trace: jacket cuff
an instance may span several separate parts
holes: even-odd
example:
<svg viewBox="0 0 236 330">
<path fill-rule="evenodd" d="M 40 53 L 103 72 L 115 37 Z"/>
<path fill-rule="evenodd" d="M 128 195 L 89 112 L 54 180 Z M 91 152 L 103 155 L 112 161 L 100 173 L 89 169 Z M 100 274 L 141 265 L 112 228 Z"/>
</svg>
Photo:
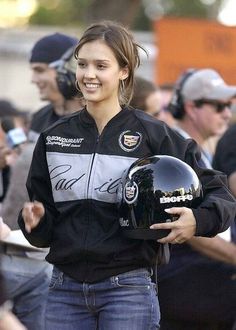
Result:
<svg viewBox="0 0 236 330">
<path fill-rule="evenodd" d="M 218 216 L 217 212 L 213 209 L 209 210 L 205 208 L 200 208 L 196 209 L 192 209 L 194 215 L 196 220 L 196 231 L 195 236 L 199 236 L 212 237 L 218 234 L 220 227 L 218 221 L 217 221 L 219 217 Z"/>
</svg>

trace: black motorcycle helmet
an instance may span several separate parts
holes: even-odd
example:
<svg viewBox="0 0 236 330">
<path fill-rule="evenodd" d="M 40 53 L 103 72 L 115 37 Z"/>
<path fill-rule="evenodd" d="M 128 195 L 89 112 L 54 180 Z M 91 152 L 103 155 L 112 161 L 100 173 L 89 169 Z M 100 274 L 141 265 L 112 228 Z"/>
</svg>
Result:
<svg viewBox="0 0 236 330">
<path fill-rule="evenodd" d="M 118 188 L 118 204 L 120 215 L 120 224 L 124 234 L 130 238 L 141 239 L 159 239 L 169 234 L 170 230 L 152 230 L 149 228 L 152 224 L 172 221 L 176 220 L 176 217 L 165 212 L 165 209 L 173 207 L 183 207 L 194 208 L 198 206 L 202 199 L 202 191 L 201 184 L 195 171 L 186 163 L 172 156 L 159 155 L 149 157 L 140 159 L 133 163 L 124 175 Z"/>
</svg>

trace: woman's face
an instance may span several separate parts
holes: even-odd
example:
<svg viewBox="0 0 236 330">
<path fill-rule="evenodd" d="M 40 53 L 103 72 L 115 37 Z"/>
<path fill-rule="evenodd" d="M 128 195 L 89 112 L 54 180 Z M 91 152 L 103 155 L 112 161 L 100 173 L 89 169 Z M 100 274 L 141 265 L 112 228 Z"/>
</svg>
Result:
<svg viewBox="0 0 236 330">
<path fill-rule="evenodd" d="M 121 69 L 111 48 L 102 40 L 97 40 L 84 44 L 78 52 L 78 62 L 76 76 L 82 93 L 87 103 L 101 103 L 108 102 L 110 105 L 113 102 L 117 103 L 118 97 L 118 91 L 120 80 L 128 77 L 128 69 L 125 68 Z"/>
</svg>

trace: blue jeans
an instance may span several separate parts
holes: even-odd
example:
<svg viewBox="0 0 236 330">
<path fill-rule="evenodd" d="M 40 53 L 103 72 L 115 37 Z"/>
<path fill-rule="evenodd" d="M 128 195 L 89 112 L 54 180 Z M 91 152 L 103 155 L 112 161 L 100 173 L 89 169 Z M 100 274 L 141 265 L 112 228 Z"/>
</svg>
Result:
<svg viewBox="0 0 236 330">
<path fill-rule="evenodd" d="M 103 281 L 91 284 L 85 283 L 81 283 L 69 277 L 55 267 L 54 268 L 49 293 L 47 309 L 46 310 L 46 330 L 93 330 L 97 329 L 102 330 L 150 330 L 159 329 L 159 325 L 160 315 L 158 299 L 156 293 L 156 285 L 151 282 L 150 273 L 146 268 L 139 269 L 111 277 Z"/>
<path fill-rule="evenodd" d="M 52 266 L 45 261 L 16 256 L 15 255 L 1 254 L 1 270 L 3 274 L 6 286 L 9 296 L 13 303 L 13 312 L 29 330 L 45 330 L 45 311 L 49 284 L 52 270 Z"/>
</svg>

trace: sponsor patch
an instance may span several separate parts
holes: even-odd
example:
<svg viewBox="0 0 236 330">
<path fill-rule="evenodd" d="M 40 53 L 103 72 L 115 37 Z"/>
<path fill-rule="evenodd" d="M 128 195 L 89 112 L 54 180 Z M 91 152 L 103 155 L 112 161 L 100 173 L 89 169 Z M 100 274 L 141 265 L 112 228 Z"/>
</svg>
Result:
<svg viewBox="0 0 236 330">
<path fill-rule="evenodd" d="M 127 204 L 131 204 L 135 202 L 138 196 L 138 187 L 136 183 L 134 182 L 128 182 L 125 184 L 124 193 L 124 198 Z"/>
<path fill-rule="evenodd" d="M 122 149 L 127 152 L 129 152 L 133 151 L 140 145 L 142 138 L 142 134 L 138 132 L 130 131 L 132 130 L 129 130 L 122 132 L 119 137 L 119 144 Z"/>
<path fill-rule="evenodd" d="M 46 139 L 46 145 L 57 145 L 61 147 L 74 147 L 72 148 L 78 147 L 76 148 L 80 147 L 84 139 L 85 138 L 67 138 L 59 136 L 47 136 Z"/>
</svg>

